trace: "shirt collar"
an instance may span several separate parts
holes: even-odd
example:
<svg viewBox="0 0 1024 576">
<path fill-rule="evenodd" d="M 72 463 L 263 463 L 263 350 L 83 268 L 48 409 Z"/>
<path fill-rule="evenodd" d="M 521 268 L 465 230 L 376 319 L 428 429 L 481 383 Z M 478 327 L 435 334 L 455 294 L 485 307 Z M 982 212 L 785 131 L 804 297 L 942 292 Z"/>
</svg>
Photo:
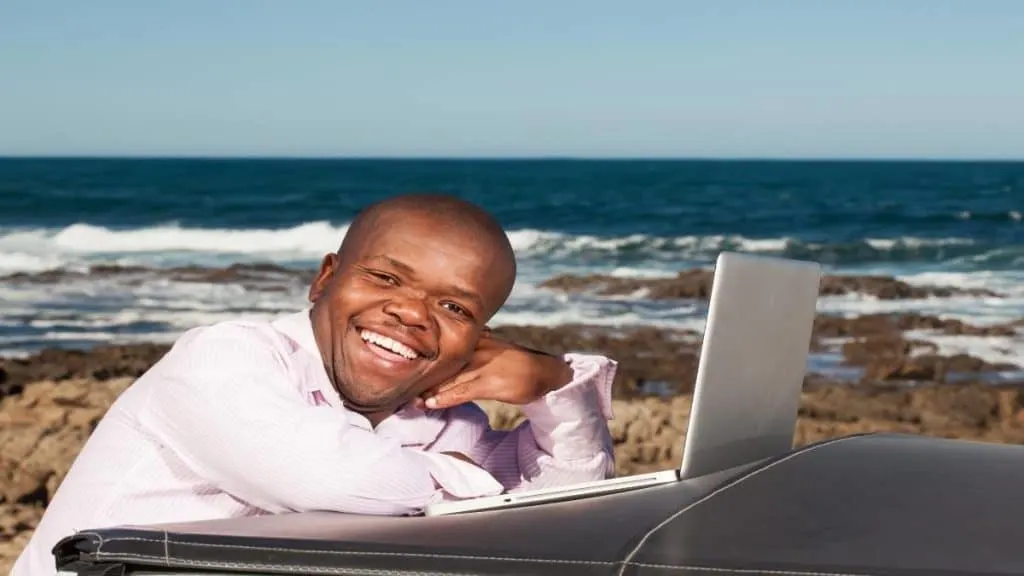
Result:
<svg viewBox="0 0 1024 576">
<path fill-rule="evenodd" d="M 279 330 L 298 344 L 300 348 L 307 352 L 316 355 L 319 359 L 320 353 L 312 327 L 312 322 L 310 317 L 311 307 L 306 307 L 301 311 L 281 317 L 273 322 L 274 327 Z"/>
<path fill-rule="evenodd" d="M 289 339 L 298 347 L 298 351 L 311 355 L 315 373 L 314 377 L 304 378 L 302 384 L 305 393 L 310 394 L 317 392 L 324 396 L 330 405 L 340 407 L 344 406 L 342 399 L 332 385 L 326 369 L 323 365 L 322 357 L 313 332 L 310 314 L 311 308 L 307 307 L 298 312 L 281 317 L 272 322 L 272 325 Z M 370 427 L 367 421 L 364 426 L 360 421 L 360 427 Z"/>
<path fill-rule="evenodd" d="M 357 419 L 361 428 L 371 428 L 368 421 L 363 416 L 345 408 L 343 400 L 331 384 L 326 370 L 323 366 L 319 349 L 314 335 L 310 313 L 312 308 L 308 306 L 301 311 L 281 317 L 273 322 L 273 326 L 296 343 L 301 350 L 314 356 L 321 373 L 309 386 L 327 396 L 331 405 L 342 407 Z M 378 434 L 399 439 L 405 445 L 430 443 L 439 435 L 447 421 L 444 411 L 422 411 L 409 404 L 380 423 L 375 430 Z"/>
</svg>

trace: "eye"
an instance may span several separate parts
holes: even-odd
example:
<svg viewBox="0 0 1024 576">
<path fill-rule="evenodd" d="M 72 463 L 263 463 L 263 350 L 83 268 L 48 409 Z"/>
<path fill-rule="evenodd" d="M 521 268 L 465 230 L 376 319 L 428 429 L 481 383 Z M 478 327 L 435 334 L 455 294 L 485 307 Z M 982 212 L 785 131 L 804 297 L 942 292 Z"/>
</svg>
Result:
<svg viewBox="0 0 1024 576">
<path fill-rule="evenodd" d="M 468 318 L 472 317 L 471 313 L 463 307 L 453 302 L 443 302 L 442 306 L 450 311 Z"/>
<path fill-rule="evenodd" d="M 386 273 L 377 271 L 372 271 L 372 270 L 367 273 L 377 280 L 385 283 L 391 285 L 397 285 L 398 281 L 395 277 Z"/>
</svg>

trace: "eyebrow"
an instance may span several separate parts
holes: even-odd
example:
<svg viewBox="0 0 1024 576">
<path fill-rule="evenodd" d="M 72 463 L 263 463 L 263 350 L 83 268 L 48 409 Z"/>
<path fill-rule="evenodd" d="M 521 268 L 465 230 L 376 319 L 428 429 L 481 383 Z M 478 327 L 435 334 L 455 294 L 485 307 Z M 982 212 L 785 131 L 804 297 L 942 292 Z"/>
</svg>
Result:
<svg viewBox="0 0 1024 576">
<path fill-rule="evenodd" d="M 393 267 L 411 275 L 415 275 L 414 269 L 410 266 L 400 261 L 390 257 L 382 255 L 371 258 L 374 260 L 382 260 Z"/>
<path fill-rule="evenodd" d="M 476 293 L 458 286 L 452 285 L 447 285 L 446 290 L 454 295 L 471 300 L 482 307 L 483 303 L 482 298 Z M 383 261 L 395 268 L 411 276 L 416 276 L 415 270 L 407 264 L 388 256 L 382 255 L 378 255 L 370 259 Z"/>
</svg>

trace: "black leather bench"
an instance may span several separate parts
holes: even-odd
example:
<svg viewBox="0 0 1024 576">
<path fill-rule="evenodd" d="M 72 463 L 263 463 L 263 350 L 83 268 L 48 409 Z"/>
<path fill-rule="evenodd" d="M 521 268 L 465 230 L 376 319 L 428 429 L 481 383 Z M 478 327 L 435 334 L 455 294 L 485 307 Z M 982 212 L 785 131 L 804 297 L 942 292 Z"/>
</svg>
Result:
<svg viewBox="0 0 1024 576">
<path fill-rule="evenodd" d="M 54 550 L 60 570 L 73 574 L 162 574 L 513 575 L 721 575 L 830 576 L 850 575 L 937 576 L 976 574 L 1024 574 L 1024 447 L 892 434 L 869 434 L 829 440 L 745 468 L 673 484 L 605 496 L 513 509 L 434 518 L 371 517 L 328 513 L 308 513 L 168 525 L 87 530 L 63 540 Z"/>
</svg>

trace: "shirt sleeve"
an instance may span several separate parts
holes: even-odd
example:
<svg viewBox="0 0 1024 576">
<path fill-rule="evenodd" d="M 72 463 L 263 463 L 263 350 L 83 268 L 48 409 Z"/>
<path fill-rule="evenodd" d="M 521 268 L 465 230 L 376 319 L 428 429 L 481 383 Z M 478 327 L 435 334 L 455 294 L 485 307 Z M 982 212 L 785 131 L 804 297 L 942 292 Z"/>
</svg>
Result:
<svg viewBox="0 0 1024 576">
<path fill-rule="evenodd" d="M 155 379 L 141 418 L 162 443 L 198 475 L 236 498 L 270 512 L 322 510 L 367 514 L 398 515 L 415 513 L 431 502 L 447 496 L 468 497 L 499 493 L 502 488 L 487 472 L 448 456 L 402 447 L 398 441 L 384 438 L 353 424 L 343 410 L 309 406 L 295 390 L 282 351 L 270 341 L 272 337 L 249 328 L 219 326 L 195 330 L 185 336 L 144 378 Z"/>
<path fill-rule="evenodd" d="M 598 355 L 568 354 L 563 356 L 573 369 L 573 380 L 565 386 L 521 408 L 527 420 L 513 431 L 500 431 L 489 428 L 487 415 L 476 405 L 463 405 L 450 410 L 449 423 L 433 450 L 452 450 L 463 451 L 501 483 L 507 491 L 514 492 L 604 479 L 614 474 L 614 451 L 607 423 L 613 416 L 611 406 L 611 389 L 617 366 L 615 361 Z"/>
</svg>

